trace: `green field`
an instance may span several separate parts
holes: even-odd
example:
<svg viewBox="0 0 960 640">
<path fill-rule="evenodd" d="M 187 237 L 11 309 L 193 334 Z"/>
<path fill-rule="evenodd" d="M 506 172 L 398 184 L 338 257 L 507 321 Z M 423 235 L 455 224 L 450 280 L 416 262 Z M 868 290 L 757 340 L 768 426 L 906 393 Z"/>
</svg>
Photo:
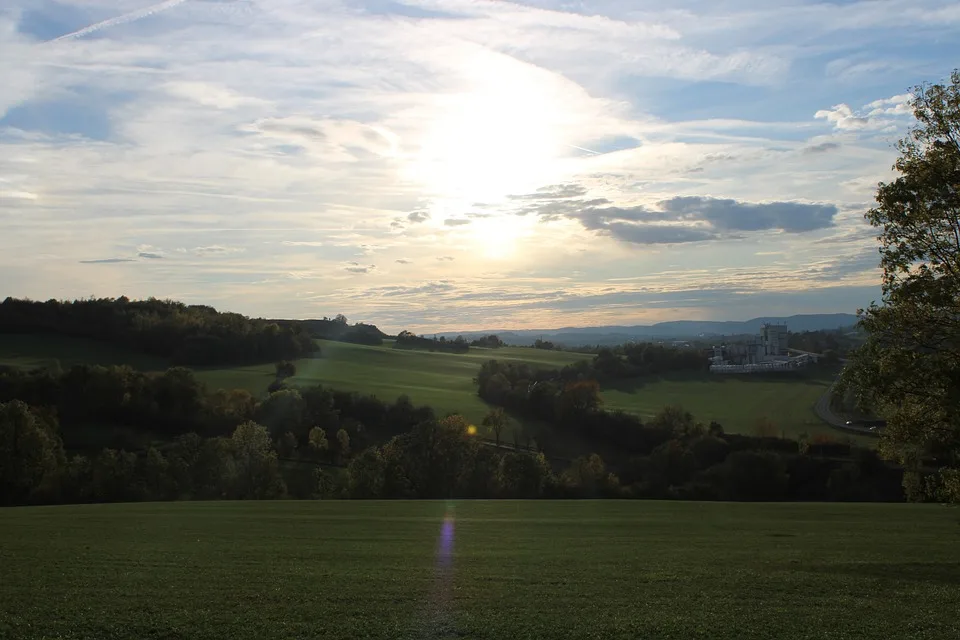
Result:
<svg viewBox="0 0 960 640">
<path fill-rule="evenodd" d="M 393 348 L 390 342 L 380 348 L 319 340 L 322 357 L 296 360 L 298 375 L 291 379 L 292 384 L 324 384 L 335 388 L 370 393 L 390 402 L 405 393 L 417 404 L 431 405 L 440 414 L 459 412 L 473 422 L 480 421 L 490 408 L 477 396 L 473 379 L 484 361 L 494 359 L 528 363 L 535 367 L 562 367 L 590 355 L 511 347 L 493 350 L 473 348 L 466 355 Z M 792 438 L 802 433 L 848 437 L 829 428 L 814 415 L 812 407 L 831 382 L 829 374 L 803 379 L 789 378 L 716 376 L 704 375 L 654 379 L 606 389 L 602 394 L 607 408 L 620 409 L 649 418 L 668 404 L 681 405 L 702 422 L 719 421 L 728 432 L 754 435 L 759 418 L 769 418 L 779 434 Z M 65 367 L 78 363 L 127 364 L 147 370 L 166 368 L 162 360 L 132 353 L 90 341 L 52 336 L 0 336 L 0 363 L 24 366 L 47 366 L 55 357 Z M 276 375 L 272 363 L 263 365 L 198 369 L 198 376 L 212 388 L 245 388 L 258 395 L 263 394 Z"/>
<path fill-rule="evenodd" d="M 464 354 L 458 354 L 393 348 L 391 343 L 377 347 L 319 340 L 322 357 L 296 360 L 297 374 L 289 383 L 295 385 L 323 384 L 336 388 L 372 394 L 391 402 L 404 393 L 416 404 L 432 406 L 440 415 L 458 412 L 473 421 L 480 421 L 491 408 L 477 396 L 474 380 L 482 363 L 492 359 L 527 363 L 537 368 L 561 367 L 584 358 L 583 354 L 576 354 L 511 347 L 494 350 L 475 348 Z M 225 369 L 200 370 L 199 376 L 212 388 L 246 388 L 257 393 L 263 392 L 274 378 L 274 366 L 269 364 Z"/>
<path fill-rule="evenodd" d="M 834 377 L 828 373 L 806 377 L 777 378 L 776 375 L 752 376 L 687 375 L 644 381 L 637 384 L 626 384 L 617 389 L 608 389 L 603 392 L 606 408 L 619 409 L 646 417 L 652 416 L 667 405 L 680 405 L 702 422 L 718 421 L 728 432 L 756 435 L 756 425 L 761 418 L 767 418 L 772 422 L 778 435 L 794 438 L 801 434 L 828 434 L 839 438 L 846 437 L 827 426 L 815 414 L 812 408 L 831 385 Z"/>
<path fill-rule="evenodd" d="M 936 505 L 675 503 L 667 502 L 332 502 L 122 504 L 8 509 L 0 511 L 0 639 L 285 638 L 528 638 L 823 639 L 960 638 L 960 527 L 956 510 Z"/>
</svg>

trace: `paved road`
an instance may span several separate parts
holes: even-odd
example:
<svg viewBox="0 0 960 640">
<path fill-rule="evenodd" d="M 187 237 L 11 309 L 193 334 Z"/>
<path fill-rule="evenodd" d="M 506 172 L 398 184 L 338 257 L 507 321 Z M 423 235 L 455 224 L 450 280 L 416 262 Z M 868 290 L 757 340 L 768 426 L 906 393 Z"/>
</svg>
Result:
<svg viewBox="0 0 960 640">
<path fill-rule="evenodd" d="M 819 418 L 831 427 L 845 431 L 859 433 L 867 435 L 877 435 L 876 431 L 871 431 L 870 427 L 846 425 L 846 419 L 839 416 L 832 411 L 831 406 L 831 399 L 836 382 L 834 382 L 818 400 L 814 407 L 815 412 Z"/>
</svg>

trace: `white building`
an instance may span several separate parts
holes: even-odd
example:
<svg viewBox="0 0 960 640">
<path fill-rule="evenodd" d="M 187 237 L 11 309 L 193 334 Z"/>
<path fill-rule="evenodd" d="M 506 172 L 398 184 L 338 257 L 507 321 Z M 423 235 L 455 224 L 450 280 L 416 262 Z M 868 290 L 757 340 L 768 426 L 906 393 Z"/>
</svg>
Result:
<svg viewBox="0 0 960 640">
<path fill-rule="evenodd" d="M 807 353 L 791 358 L 788 349 L 788 327 L 784 325 L 764 324 L 759 335 L 750 339 L 745 343 L 722 345 L 714 348 L 710 369 L 711 373 L 739 373 L 789 371 L 804 367 L 817 360 Z"/>
</svg>

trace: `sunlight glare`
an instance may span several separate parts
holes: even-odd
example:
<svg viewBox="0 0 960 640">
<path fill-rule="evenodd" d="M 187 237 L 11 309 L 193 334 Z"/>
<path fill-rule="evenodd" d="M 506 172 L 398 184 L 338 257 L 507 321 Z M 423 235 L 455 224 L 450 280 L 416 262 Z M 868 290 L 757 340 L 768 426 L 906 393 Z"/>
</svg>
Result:
<svg viewBox="0 0 960 640">
<path fill-rule="evenodd" d="M 468 92 L 444 96 L 437 104 L 439 115 L 427 131 L 413 170 L 419 179 L 439 194 L 478 201 L 499 198 L 512 193 L 522 193 L 550 182 L 559 154 L 558 110 L 562 107 L 548 89 L 520 73 L 498 75 L 500 68 L 486 71 Z"/>
</svg>

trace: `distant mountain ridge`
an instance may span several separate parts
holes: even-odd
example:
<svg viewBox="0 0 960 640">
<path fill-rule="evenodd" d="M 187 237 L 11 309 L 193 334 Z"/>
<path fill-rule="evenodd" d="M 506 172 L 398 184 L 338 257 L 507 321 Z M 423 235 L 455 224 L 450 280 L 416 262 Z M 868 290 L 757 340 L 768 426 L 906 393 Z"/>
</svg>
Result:
<svg viewBox="0 0 960 640">
<path fill-rule="evenodd" d="M 529 344 L 538 338 L 569 346 L 592 344 L 606 345 L 617 344 L 632 340 L 671 339 L 687 339 L 699 337 L 742 335 L 759 333 L 763 324 L 786 324 L 791 332 L 829 330 L 853 326 L 857 321 L 855 314 L 835 313 L 831 314 L 802 314 L 785 317 L 759 317 L 744 321 L 699 321 L 687 320 L 663 322 L 650 325 L 584 327 L 569 327 L 539 330 L 499 330 L 452 332 L 441 332 L 437 334 L 448 337 L 462 335 L 468 339 L 495 333 L 508 344 L 518 345 Z"/>
</svg>

